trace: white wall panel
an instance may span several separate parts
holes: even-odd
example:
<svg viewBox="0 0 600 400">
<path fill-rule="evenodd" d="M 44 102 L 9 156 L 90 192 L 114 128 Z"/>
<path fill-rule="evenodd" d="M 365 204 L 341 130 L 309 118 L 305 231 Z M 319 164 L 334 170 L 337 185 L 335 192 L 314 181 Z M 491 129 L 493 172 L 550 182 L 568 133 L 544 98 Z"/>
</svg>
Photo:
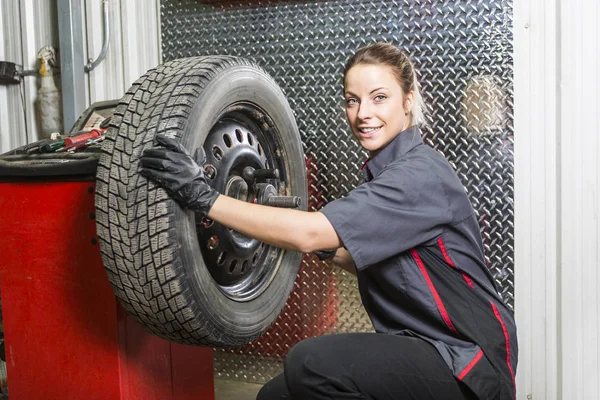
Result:
<svg viewBox="0 0 600 400">
<path fill-rule="evenodd" d="M 25 136 L 20 133 L 25 131 L 24 114 L 20 98 L 20 87 L 15 85 L 9 86 L 0 86 L 0 153 L 14 147 L 16 147 L 25 142 Z M 0 0 L 0 59 L 21 64 L 21 58 L 20 21 L 18 17 L 19 13 L 19 3 L 9 0 Z"/>
<path fill-rule="evenodd" d="M 515 309 L 517 320 L 520 353 L 517 371 L 518 399 L 527 399 L 531 393 L 534 399 L 556 399 L 558 387 L 558 360 L 557 295 L 558 255 L 557 246 L 560 236 L 557 230 L 558 196 L 559 185 L 558 176 L 559 161 L 556 156 L 559 131 L 556 124 L 559 106 L 559 100 L 556 92 L 558 36 L 556 4 L 540 0 L 515 2 L 514 30 L 515 56 L 515 289 Z"/>
<path fill-rule="evenodd" d="M 149 41 L 155 41 L 160 44 L 160 5 L 158 0 L 154 1 L 140 0 L 121 0 L 121 29 L 122 33 L 123 69 L 124 82 L 126 89 L 149 69 L 158 65 L 161 59 L 160 46 L 151 47 L 146 44 Z M 133 25 L 131 21 L 137 21 Z M 138 51 L 143 48 L 145 51 Z"/>
<path fill-rule="evenodd" d="M 160 47 L 159 25 L 160 15 L 159 0 L 109 0 L 111 25 L 111 39 L 107 56 L 103 62 L 86 76 L 86 107 L 93 102 L 120 98 L 135 79 L 159 63 Z M 10 61 L 25 65 L 25 69 L 37 69 L 36 55 L 39 49 L 45 45 L 58 47 L 57 0 L 0 0 L 0 60 Z M 25 77 L 22 87 L 25 103 L 25 113 L 23 109 L 19 86 L 0 86 L 0 154 L 29 142 L 37 140 L 39 127 L 35 116 L 35 105 L 36 95 L 39 85 L 39 79 L 34 77 Z M 102 47 L 103 27 L 102 0 L 83 0 L 85 5 L 84 26 L 88 54 L 86 58 L 98 56 Z"/>
<path fill-rule="evenodd" d="M 108 53 L 105 60 L 95 69 L 89 73 L 89 101 L 93 102 L 120 98 L 133 82 L 149 69 L 159 64 L 159 8 L 158 1 L 152 0 L 110 0 L 110 20 L 112 36 Z M 88 57 L 96 58 L 102 47 L 103 32 L 102 15 L 102 2 L 98 0 L 86 0 L 86 21 L 88 40 Z"/>
<path fill-rule="evenodd" d="M 123 67 L 124 61 L 122 55 L 122 47 L 121 16 L 119 12 L 120 8 L 121 0 L 111 0 L 109 4 L 109 16 L 111 35 L 108 51 L 106 58 L 93 70 L 88 73 L 89 83 L 87 90 L 89 104 L 98 101 L 119 98 L 123 95 Z M 103 12 L 102 1 L 96 0 L 85 0 L 85 13 L 87 37 L 87 55 L 86 60 L 90 58 L 95 60 L 101 52 L 103 41 Z"/>
<path fill-rule="evenodd" d="M 599 89 L 599 9 L 597 1 L 556 1 L 528 0 L 515 3 L 515 162 L 516 308 L 521 353 L 518 375 L 518 399 L 533 399 L 596 400 L 600 398 L 600 277 L 598 271 L 600 260 L 600 192 Z"/>
<path fill-rule="evenodd" d="M 597 1 L 580 1 L 561 2 L 561 66 L 560 89 L 562 104 L 561 134 L 562 138 L 561 157 L 563 161 L 562 176 L 562 223 L 563 234 L 561 263 L 562 297 L 562 326 L 563 378 L 562 399 L 600 399 L 599 381 L 600 377 L 599 362 L 600 358 L 598 338 L 600 321 L 598 304 L 600 287 L 598 250 L 600 242 L 598 217 L 600 206 L 598 195 L 600 174 L 598 160 L 600 156 L 598 136 L 599 129 L 599 88 L 598 79 L 600 72 L 598 64 L 599 36 L 598 26 L 599 10 Z"/>
<path fill-rule="evenodd" d="M 0 32 L 2 36 L 2 44 L 0 44 L 0 60 L 14 62 L 21 65 L 26 69 L 37 69 L 37 50 L 46 45 L 58 46 L 58 34 L 56 22 L 57 16 L 56 0 L 0 0 Z M 24 144 L 28 141 L 37 140 L 38 130 L 38 122 L 35 116 L 34 109 L 36 94 L 39 84 L 37 79 L 33 77 L 25 77 L 21 88 L 17 86 L 0 86 L 0 153 Z M 23 110 L 20 89 L 24 93 L 25 114 Z"/>
</svg>

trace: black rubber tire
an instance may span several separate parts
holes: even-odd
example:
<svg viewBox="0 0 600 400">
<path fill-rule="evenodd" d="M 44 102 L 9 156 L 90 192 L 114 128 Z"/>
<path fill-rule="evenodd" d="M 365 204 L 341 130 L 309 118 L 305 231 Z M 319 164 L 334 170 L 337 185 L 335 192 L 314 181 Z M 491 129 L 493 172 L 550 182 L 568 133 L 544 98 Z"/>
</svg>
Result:
<svg viewBox="0 0 600 400">
<path fill-rule="evenodd" d="M 120 102 L 112 118 L 98 166 L 96 195 L 97 227 L 103 261 L 114 292 L 125 309 L 150 332 L 174 342 L 207 346 L 232 346 L 251 342 L 264 333 L 279 315 L 292 289 L 301 259 L 300 253 L 271 248 L 269 255 L 277 260 L 271 281 L 260 294 L 248 300 L 239 301 L 226 295 L 210 274 L 202 256 L 196 228 L 196 215 L 181 208 L 163 191 L 138 173 L 138 159 L 143 150 L 153 146 L 155 134 L 165 134 L 177 138 L 191 152 L 203 144 L 211 129 L 223 116 L 237 105 L 249 105 L 260 112 L 263 123 L 271 123 L 268 132 L 284 172 L 284 194 L 301 196 L 304 210 L 308 201 L 305 162 L 297 126 L 291 109 L 281 89 L 265 71 L 250 61 L 228 56 L 206 56 L 170 61 L 148 72 L 135 82 Z"/>
</svg>

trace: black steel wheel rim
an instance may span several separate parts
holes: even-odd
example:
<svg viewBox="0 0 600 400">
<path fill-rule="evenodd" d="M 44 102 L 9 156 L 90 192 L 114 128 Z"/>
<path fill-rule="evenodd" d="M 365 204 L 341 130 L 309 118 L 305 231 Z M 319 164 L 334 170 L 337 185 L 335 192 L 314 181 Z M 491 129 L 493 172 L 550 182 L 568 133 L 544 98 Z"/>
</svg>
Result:
<svg viewBox="0 0 600 400">
<path fill-rule="evenodd" d="M 224 195 L 248 202 L 256 202 L 257 192 L 255 182 L 249 182 L 243 178 L 243 169 L 248 166 L 257 169 L 279 169 L 279 178 L 263 180 L 259 183 L 273 185 L 279 195 L 288 195 L 287 171 L 290 166 L 280 145 L 279 132 L 268 115 L 257 106 L 250 103 L 237 103 L 227 108 L 210 131 L 203 145 L 206 154 L 205 173 L 212 187 Z M 227 297 L 240 302 L 252 300 L 261 294 L 268 286 L 277 272 L 283 255 L 283 250 L 270 246 L 241 234 L 198 214 L 196 218 L 197 234 L 204 261 L 213 279 L 219 288 Z"/>
</svg>

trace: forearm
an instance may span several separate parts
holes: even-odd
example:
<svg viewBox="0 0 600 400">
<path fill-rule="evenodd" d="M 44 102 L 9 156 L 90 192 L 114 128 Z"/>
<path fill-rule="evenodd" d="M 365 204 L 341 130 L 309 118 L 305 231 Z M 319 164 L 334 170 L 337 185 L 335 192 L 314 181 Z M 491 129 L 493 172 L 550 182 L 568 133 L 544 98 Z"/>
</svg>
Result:
<svg viewBox="0 0 600 400">
<path fill-rule="evenodd" d="M 338 236 L 326 217 L 320 213 L 265 206 L 244 202 L 220 194 L 210 210 L 208 217 L 240 233 L 274 246 L 290 250 L 303 252 L 307 253 L 324 248 L 335 248 L 341 246 Z"/>
<path fill-rule="evenodd" d="M 242 201 L 222 195 L 210 187 L 202 169 L 181 143 L 174 139 L 158 134 L 156 138 L 159 146 L 145 150 L 140 160 L 140 173 L 153 180 L 161 186 L 183 207 L 206 215 L 211 219 L 244 235 L 277 247 L 306 253 L 325 248 L 337 248 L 341 246 L 339 237 L 325 215 L 319 212 L 308 212 L 264 206 Z M 200 152 L 201 166 L 206 158 L 203 149 L 199 148 Z"/>
</svg>

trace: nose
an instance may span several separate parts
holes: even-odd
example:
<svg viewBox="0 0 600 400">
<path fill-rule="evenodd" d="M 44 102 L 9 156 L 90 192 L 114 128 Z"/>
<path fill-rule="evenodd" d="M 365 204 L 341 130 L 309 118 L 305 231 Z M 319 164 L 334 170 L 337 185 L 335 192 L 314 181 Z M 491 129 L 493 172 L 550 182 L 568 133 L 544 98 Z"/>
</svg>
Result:
<svg viewBox="0 0 600 400">
<path fill-rule="evenodd" d="M 358 109 L 357 116 L 360 120 L 364 120 L 368 119 L 373 116 L 372 115 L 372 109 L 369 103 L 370 102 L 361 102 Z"/>
</svg>

